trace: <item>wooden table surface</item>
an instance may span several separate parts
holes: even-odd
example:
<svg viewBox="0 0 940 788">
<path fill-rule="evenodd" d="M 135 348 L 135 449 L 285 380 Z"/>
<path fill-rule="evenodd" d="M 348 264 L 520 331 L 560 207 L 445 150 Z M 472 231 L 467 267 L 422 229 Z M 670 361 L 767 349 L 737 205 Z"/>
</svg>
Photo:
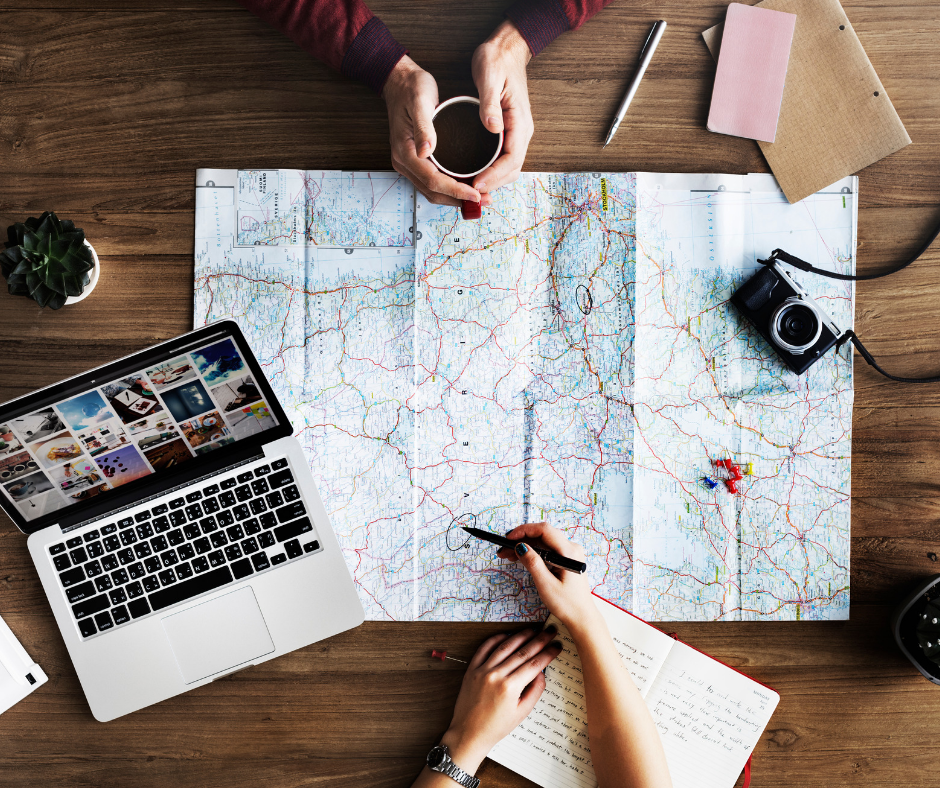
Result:
<svg viewBox="0 0 940 788">
<path fill-rule="evenodd" d="M 0 295 L 0 402 L 188 330 L 192 325 L 194 172 L 197 167 L 389 169 L 385 105 L 366 88 L 338 77 L 230 0 L 0 0 L 0 228 L 50 208 L 84 228 L 102 257 L 102 281 L 87 302 L 56 312 L 39 310 L 30 300 Z M 182 787 L 408 786 L 448 721 L 461 679 L 460 665 L 428 660 L 432 646 L 468 656 L 486 635 L 508 628 L 497 624 L 373 623 L 105 725 L 92 719 L 19 532 L 0 514 L 0 612 L 50 677 L 49 683 L 0 718 L 0 784 L 7 786 Z M 853 472 L 851 621 L 827 623 L 719 623 L 670 625 L 683 639 L 776 688 L 783 698 L 754 756 L 756 786 L 935 786 L 940 784 L 936 739 L 940 689 L 921 678 L 893 645 L 886 620 L 892 607 L 918 579 L 940 571 L 940 386 L 895 384 L 879 377 L 860 361 L 856 367 Z M 715 67 L 698 34 L 722 18 L 726 0 L 617 0 L 579 32 L 564 35 L 530 64 L 529 79 L 536 129 L 526 164 L 530 170 L 636 170 L 743 173 L 768 170 L 754 142 L 711 134 L 704 129 Z M 859 270 L 867 273 L 911 253 L 940 217 L 940 8 L 931 0 L 846 0 L 846 10 L 914 143 L 860 173 Z M 857 329 L 882 365 L 901 374 L 940 373 L 940 244 L 912 268 L 883 281 L 858 285 Z M 505 0 L 461 4 L 439 0 L 382 0 L 371 7 L 439 82 L 442 98 L 470 89 L 469 62 L 474 48 L 500 20 Z M 614 145 L 602 152 L 599 145 L 651 22 L 665 17 L 670 27 Z M 521 786 L 529 783 L 488 761 L 481 772 L 485 786 Z"/>
</svg>

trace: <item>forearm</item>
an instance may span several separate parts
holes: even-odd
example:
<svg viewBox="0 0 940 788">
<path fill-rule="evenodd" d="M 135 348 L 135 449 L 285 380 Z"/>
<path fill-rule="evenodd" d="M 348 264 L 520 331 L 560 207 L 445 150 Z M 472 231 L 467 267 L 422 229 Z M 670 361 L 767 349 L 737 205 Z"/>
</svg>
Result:
<svg viewBox="0 0 940 788">
<path fill-rule="evenodd" d="M 569 627 L 576 644 L 582 666 L 591 754 L 599 788 L 668 788 L 671 784 L 659 733 L 647 707 L 616 649 L 603 618 L 596 612 Z"/>
<path fill-rule="evenodd" d="M 456 765 L 469 774 L 474 775 L 478 770 L 488 752 L 488 748 L 483 744 L 460 732 L 449 728 L 438 743 L 447 745 L 451 757 Z M 455 788 L 456 783 L 449 777 L 434 771 L 425 765 L 414 784 L 412 788 Z"/>
</svg>

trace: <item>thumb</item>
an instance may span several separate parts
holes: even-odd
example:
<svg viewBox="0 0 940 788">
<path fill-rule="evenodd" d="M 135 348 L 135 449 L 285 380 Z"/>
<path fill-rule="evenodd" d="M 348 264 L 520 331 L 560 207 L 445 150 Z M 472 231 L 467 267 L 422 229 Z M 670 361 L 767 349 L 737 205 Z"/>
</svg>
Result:
<svg viewBox="0 0 940 788">
<path fill-rule="evenodd" d="M 418 158 L 426 158 L 436 149 L 436 134 L 432 120 L 435 107 L 433 102 L 425 95 L 417 95 L 412 113 L 415 149 Z"/>
<path fill-rule="evenodd" d="M 557 580 L 548 568 L 537 551 L 520 541 L 515 547 L 518 562 L 522 564 L 531 574 L 536 585 L 540 590 L 544 584 Z"/>
<path fill-rule="evenodd" d="M 490 132 L 498 133 L 504 129 L 501 101 L 503 82 L 493 75 L 484 74 L 480 88 L 480 118 L 484 125 Z"/>
</svg>

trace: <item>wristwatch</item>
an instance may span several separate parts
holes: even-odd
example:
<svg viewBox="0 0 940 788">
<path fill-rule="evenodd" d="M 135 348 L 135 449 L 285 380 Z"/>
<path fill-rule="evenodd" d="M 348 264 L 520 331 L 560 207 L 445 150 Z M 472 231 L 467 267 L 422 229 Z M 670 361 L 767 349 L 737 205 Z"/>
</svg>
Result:
<svg viewBox="0 0 940 788">
<path fill-rule="evenodd" d="M 454 763 L 450 756 L 448 747 L 442 744 L 434 747 L 429 753 L 426 760 L 427 764 L 432 771 L 441 773 L 449 777 L 464 788 L 477 788 L 481 784 L 479 779 L 467 773 Z"/>
</svg>

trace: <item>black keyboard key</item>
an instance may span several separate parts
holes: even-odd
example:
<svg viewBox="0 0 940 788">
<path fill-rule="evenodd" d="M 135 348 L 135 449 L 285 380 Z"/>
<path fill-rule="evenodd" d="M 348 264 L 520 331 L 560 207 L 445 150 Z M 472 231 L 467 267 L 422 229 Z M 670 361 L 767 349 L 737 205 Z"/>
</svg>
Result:
<svg viewBox="0 0 940 788">
<path fill-rule="evenodd" d="M 204 515 L 201 505 L 197 503 L 196 504 L 192 504 L 186 507 L 185 512 L 189 521 L 195 521 L 201 519 Z"/>
<path fill-rule="evenodd" d="M 291 471 L 288 469 L 284 469 L 268 477 L 268 483 L 272 489 L 281 487 L 294 481 Z"/>
<path fill-rule="evenodd" d="M 83 563 L 88 560 L 87 553 L 83 547 L 79 547 L 69 552 L 69 556 L 73 564 L 77 565 Z"/>
<path fill-rule="evenodd" d="M 193 545 L 189 543 L 186 543 L 177 548 L 178 557 L 183 561 L 187 561 L 195 556 L 195 551 Z"/>
<path fill-rule="evenodd" d="M 113 583 L 110 577 L 106 575 L 96 578 L 95 585 L 98 592 L 101 593 L 108 591 L 113 587 Z"/>
<path fill-rule="evenodd" d="M 169 548 L 169 544 L 165 535 L 160 535 L 153 538 L 150 543 L 154 552 L 160 553 Z"/>
<path fill-rule="evenodd" d="M 156 556 L 151 555 L 144 562 L 145 567 L 148 573 L 152 574 L 159 571 L 162 565 L 160 559 Z"/>
<path fill-rule="evenodd" d="M 139 538 L 142 540 L 150 538 L 154 533 L 154 529 L 151 523 L 147 522 L 136 527 L 136 532 Z"/>
<path fill-rule="evenodd" d="M 122 605 L 111 610 L 111 614 L 116 625 L 121 625 L 130 621 L 130 617 L 126 607 Z"/>
<path fill-rule="evenodd" d="M 152 524 L 156 533 L 160 534 L 165 532 L 171 528 L 170 520 L 164 515 L 153 520 Z"/>
<path fill-rule="evenodd" d="M 72 611 L 75 618 L 78 619 L 86 618 L 110 607 L 108 597 L 105 593 L 84 600 L 72 606 Z"/>
<path fill-rule="evenodd" d="M 213 547 L 220 548 L 228 544 L 228 540 L 224 532 L 218 531 L 220 532 L 213 533 L 210 537 L 211 542 Z"/>
<path fill-rule="evenodd" d="M 96 615 L 94 619 L 100 633 L 115 627 L 110 614 L 107 610 Z"/>
<path fill-rule="evenodd" d="M 288 556 L 290 559 L 296 558 L 302 555 L 303 551 L 298 540 L 292 540 L 285 543 L 285 549 Z"/>
<path fill-rule="evenodd" d="M 113 523 L 105 526 L 101 529 L 102 535 L 107 535 L 114 534 L 117 530 L 117 525 Z"/>
<path fill-rule="evenodd" d="M 269 529 L 273 527 L 277 524 L 276 518 L 273 512 L 268 512 L 260 516 L 260 523 L 264 529 Z"/>
<path fill-rule="evenodd" d="M 94 560 L 87 563 L 84 567 L 87 577 L 92 578 L 99 576 L 104 572 L 98 560 Z"/>
<path fill-rule="evenodd" d="M 259 478 L 251 482 L 251 488 L 255 496 L 263 495 L 269 491 L 269 487 L 265 479 Z"/>
<path fill-rule="evenodd" d="M 76 548 L 82 545 L 83 541 L 81 537 L 74 537 L 67 540 L 66 544 L 69 549 Z"/>
<path fill-rule="evenodd" d="M 270 509 L 274 509 L 284 504 L 284 500 L 281 491 L 274 491 L 264 496 Z"/>
<path fill-rule="evenodd" d="M 234 493 L 230 491 L 221 493 L 217 498 L 222 506 L 228 508 L 235 505 L 236 501 Z"/>
<path fill-rule="evenodd" d="M 267 507 L 264 500 L 259 498 L 260 499 L 254 499 L 250 502 L 249 507 L 252 513 L 258 515 L 266 511 Z"/>
<path fill-rule="evenodd" d="M 195 596 L 215 589 L 232 582 L 233 578 L 228 566 L 223 566 L 211 571 L 197 576 L 159 591 L 150 595 L 149 600 L 154 610 L 159 610 Z"/>
<path fill-rule="evenodd" d="M 134 530 L 129 528 L 120 532 L 119 535 L 122 545 L 126 547 L 134 544 L 137 540 L 137 536 Z"/>
<path fill-rule="evenodd" d="M 147 520 L 151 519 L 151 513 L 149 510 L 145 510 L 145 511 L 137 513 L 134 518 L 137 523 L 142 523 Z"/>
<path fill-rule="evenodd" d="M 272 565 L 279 565 L 287 560 L 286 554 L 276 554 L 271 559 Z"/>
<path fill-rule="evenodd" d="M 150 606 L 148 603 L 147 599 L 138 599 L 128 603 L 128 608 L 130 613 L 134 619 L 139 618 L 148 614 L 151 612 Z"/>
<path fill-rule="evenodd" d="M 251 512 L 246 504 L 240 504 L 231 510 L 233 514 L 238 521 L 244 520 L 251 516 Z"/>
<path fill-rule="evenodd" d="M 160 583 L 157 576 L 152 575 L 145 578 L 142 582 L 144 589 L 147 593 L 152 593 L 160 588 Z"/>
<path fill-rule="evenodd" d="M 271 471 L 270 465 L 264 465 L 260 466 L 254 470 L 255 475 L 259 477 L 269 474 Z"/>
<path fill-rule="evenodd" d="M 63 587 L 68 587 L 85 580 L 86 578 L 84 570 L 80 566 L 73 568 L 61 573 L 59 576 L 60 582 Z"/>
<path fill-rule="evenodd" d="M 60 543 L 50 547 L 49 551 L 51 555 L 56 555 L 61 553 L 65 551 L 66 547 L 64 543 Z"/>
<path fill-rule="evenodd" d="M 93 530 L 84 534 L 83 538 L 86 543 L 96 540 L 100 538 L 100 534 L 98 530 Z"/>
<path fill-rule="evenodd" d="M 298 489 L 296 485 L 291 485 L 283 489 L 283 494 L 285 501 L 292 501 L 297 500 L 301 497 Z"/>
<path fill-rule="evenodd" d="M 305 507 L 301 501 L 296 501 L 279 508 L 275 513 L 280 523 L 284 523 L 297 518 L 305 513 Z"/>
<path fill-rule="evenodd" d="M 229 489 L 235 486 L 237 482 L 235 478 L 228 478 L 230 479 L 223 480 L 220 484 L 220 488 L 224 490 Z"/>
<path fill-rule="evenodd" d="M 136 560 L 136 556 L 131 548 L 125 548 L 116 553 L 116 555 L 121 565 L 124 566 L 133 562 Z"/>
<path fill-rule="evenodd" d="M 151 555 L 153 551 L 149 543 L 145 542 L 141 542 L 134 546 L 134 552 L 138 559 L 142 559 Z"/>
<path fill-rule="evenodd" d="M 168 511 L 168 504 L 160 504 L 152 508 L 152 513 L 154 516 L 163 514 Z"/>
<path fill-rule="evenodd" d="M 175 550 L 171 549 L 160 555 L 161 562 L 165 568 L 175 565 L 179 560 Z"/>
<path fill-rule="evenodd" d="M 315 540 L 311 542 L 304 545 L 304 552 L 308 553 L 313 552 L 319 549 L 319 541 Z"/>
<path fill-rule="evenodd" d="M 274 529 L 274 535 L 277 541 L 280 542 L 297 537 L 305 533 L 312 531 L 312 526 L 308 518 L 304 518 L 297 520 L 286 525 L 280 526 Z"/>
<path fill-rule="evenodd" d="M 276 541 L 272 533 L 267 531 L 261 533 L 258 537 L 259 544 L 261 548 L 267 548 L 275 545 Z"/>
<path fill-rule="evenodd" d="M 177 498 L 170 501 L 169 505 L 171 509 L 177 509 L 185 505 L 185 501 L 184 498 Z"/>
<path fill-rule="evenodd" d="M 79 622 L 79 628 L 83 637 L 89 637 L 97 633 L 97 629 L 93 619 L 88 618 Z"/>
<path fill-rule="evenodd" d="M 54 565 L 57 571 L 61 572 L 71 567 L 71 561 L 67 555 L 56 555 L 53 559 Z"/>
<path fill-rule="evenodd" d="M 257 541 L 254 537 L 250 537 L 241 543 L 241 547 L 244 554 L 249 555 L 256 552 L 260 549 L 258 545 Z"/>
<path fill-rule="evenodd" d="M 229 562 L 234 561 L 242 557 L 242 553 L 239 545 L 235 544 L 231 544 L 226 546 L 224 551 L 226 557 Z"/>
<path fill-rule="evenodd" d="M 186 540 L 181 529 L 178 528 L 171 531 L 167 534 L 168 541 L 171 546 L 175 546 L 180 544 Z"/>
<path fill-rule="evenodd" d="M 186 515 L 181 511 L 174 511 L 169 513 L 169 519 L 173 527 L 183 525 L 186 521 Z"/>
<path fill-rule="evenodd" d="M 137 562 L 128 567 L 128 574 L 132 580 L 137 580 L 143 577 L 146 573 L 142 563 L 141 562 Z"/>
<path fill-rule="evenodd" d="M 120 547 L 120 542 L 117 536 L 113 535 L 105 537 L 103 543 L 106 549 L 109 553 L 119 549 Z"/>
<path fill-rule="evenodd" d="M 218 500 L 214 497 L 203 501 L 202 506 L 203 510 L 206 515 L 209 515 L 219 511 L 221 506 Z"/>
<path fill-rule="evenodd" d="M 211 551 L 212 548 L 209 539 L 205 537 L 201 537 L 193 542 L 193 547 L 198 555 L 203 555 Z"/>
<path fill-rule="evenodd" d="M 105 555 L 101 560 L 102 568 L 106 571 L 110 572 L 118 568 L 119 564 L 117 558 L 113 555 Z"/>
<path fill-rule="evenodd" d="M 201 534 L 200 528 L 198 524 L 194 523 L 190 523 L 183 528 L 183 532 L 187 540 L 192 540 L 198 538 Z"/>
<path fill-rule="evenodd" d="M 203 488 L 202 492 L 206 497 L 216 495 L 219 491 L 219 484 L 213 484 Z"/>
<path fill-rule="evenodd" d="M 202 534 L 208 534 L 214 531 L 218 528 L 215 518 L 211 516 L 200 521 L 200 526 Z"/>
<path fill-rule="evenodd" d="M 226 531 L 228 538 L 232 541 L 238 541 L 245 537 L 244 531 L 241 525 L 236 525 L 229 527 Z"/>
<path fill-rule="evenodd" d="M 179 580 L 183 581 L 193 576 L 194 572 L 191 566 L 187 563 L 182 564 L 176 568 L 176 573 Z"/>
<path fill-rule="evenodd" d="M 112 590 L 109 595 L 112 605 L 118 605 L 127 601 L 127 595 L 123 587 L 119 587 L 119 588 Z"/>
<path fill-rule="evenodd" d="M 231 564 L 231 569 L 235 579 L 240 579 L 248 576 L 254 572 L 250 559 L 246 558 Z"/>
<path fill-rule="evenodd" d="M 103 555 L 105 551 L 101 541 L 96 541 L 87 545 L 86 549 L 90 558 L 97 558 Z"/>
<path fill-rule="evenodd" d="M 236 498 L 239 502 L 243 502 L 248 500 L 253 496 L 250 489 L 247 485 L 243 485 L 235 489 Z"/>
<path fill-rule="evenodd" d="M 143 595 L 144 591 L 141 582 L 134 582 L 129 584 L 125 587 L 127 594 L 130 599 L 135 599 Z"/>
<path fill-rule="evenodd" d="M 252 556 L 251 559 L 255 570 L 259 572 L 264 570 L 270 567 L 270 563 L 265 553 L 261 552 Z"/>
<path fill-rule="evenodd" d="M 158 576 L 161 583 L 164 587 L 172 584 L 176 582 L 176 576 L 175 572 L 171 569 L 167 569 L 160 572 Z"/>
<path fill-rule="evenodd" d="M 221 511 L 216 517 L 216 520 L 219 526 L 225 527 L 235 522 L 234 517 L 231 511 Z"/>
<path fill-rule="evenodd" d="M 191 563 L 196 573 L 201 573 L 209 570 L 209 563 L 207 557 L 201 556 L 193 560 Z"/>
<path fill-rule="evenodd" d="M 243 483 L 251 481 L 253 478 L 253 473 L 250 471 L 239 474 L 237 478 L 238 483 Z"/>
<path fill-rule="evenodd" d="M 217 567 L 225 564 L 225 558 L 223 553 L 220 549 L 209 554 L 207 557 L 211 567 Z"/>
<path fill-rule="evenodd" d="M 287 460 L 282 458 L 271 463 L 272 469 L 276 470 L 287 467 Z"/>
<path fill-rule="evenodd" d="M 119 586 L 123 585 L 129 581 L 129 577 L 127 572 L 125 568 L 121 568 L 111 573 L 111 577 L 114 584 Z"/>
<path fill-rule="evenodd" d="M 243 523 L 244 529 L 247 534 L 252 535 L 259 533 L 262 529 L 260 524 L 256 518 L 251 518 Z"/>
<path fill-rule="evenodd" d="M 203 496 L 201 492 L 197 490 L 189 493 L 185 496 L 187 502 L 190 503 L 201 500 Z"/>
<path fill-rule="evenodd" d="M 132 517 L 128 517 L 119 520 L 117 524 L 119 528 L 126 528 L 133 525 L 134 521 Z"/>
<path fill-rule="evenodd" d="M 66 591 L 66 595 L 69 602 L 73 604 L 85 599 L 95 596 L 98 592 L 91 581 L 87 581 L 80 584 L 69 587 Z"/>
</svg>

